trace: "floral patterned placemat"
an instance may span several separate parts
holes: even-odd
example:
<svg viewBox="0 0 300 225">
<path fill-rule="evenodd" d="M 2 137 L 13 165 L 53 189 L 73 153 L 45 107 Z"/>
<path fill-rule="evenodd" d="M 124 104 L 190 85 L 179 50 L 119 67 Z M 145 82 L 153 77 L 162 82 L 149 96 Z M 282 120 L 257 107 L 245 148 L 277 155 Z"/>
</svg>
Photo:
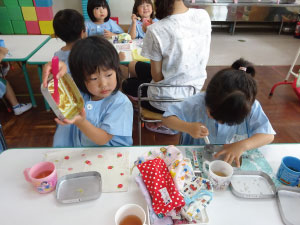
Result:
<svg viewBox="0 0 300 225">
<path fill-rule="evenodd" d="M 45 156 L 45 161 L 49 161 L 54 163 L 56 167 L 58 178 L 68 174 L 78 173 L 79 172 L 96 171 L 101 174 L 102 182 L 102 192 L 122 192 L 128 190 L 129 176 L 129 152 L 121 152 L 116 149 L 106 150 L 88 149 L 86 150 L 80 150 L 76 151 L 72 150 L 67 150 L 47 152 Z"/>
<path fill-rule="evenodd" d="M 249 171 L 262 171 L 266 173 L 270 176 L 274 183 L 276 187 L 280 186 L 281 184 L 276 177 L 275 173 L 274 172 L 262 153 L 257 149 L 247 151 L 243 153 L 242 160 L 242 164 L 240 170 Z M 202 164 L 203 160 L 202 158 L 203 146 L 199 147 L 187 148 L 185 150 L 186 157 L 190 158 L 192 162 L 193 167 L 195 170 L 194 166 L 193 155 L 192 151 L 196 149 L 196 153 L 199 164 L 200 171 L 202 171 Z"/>
</svg>

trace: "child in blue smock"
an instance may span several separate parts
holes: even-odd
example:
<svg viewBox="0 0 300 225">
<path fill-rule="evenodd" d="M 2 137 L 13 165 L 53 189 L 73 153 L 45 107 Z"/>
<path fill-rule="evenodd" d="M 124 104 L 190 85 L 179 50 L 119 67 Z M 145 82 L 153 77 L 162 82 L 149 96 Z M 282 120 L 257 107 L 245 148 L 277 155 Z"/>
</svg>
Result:
<svg viewBox="0 0 300 225">
<path fill-rule="evenodd" d="M 83 97 L 85 104 L 82 112 L 71 120 L 66 119 L 61 121 L 57 118 L 54 120 L 59 124 L 54 137 L 53 147 L 69 147 L 106 146 L 128 146 L 132 145 L 132 134 L 133 108 L 131 103 L 127 97 L 119 91 L 121 72 L 119 66 L 119 57 L 117 52 L 111 43 L 107 40 L 98 36 L 93 36 L 76 42 L 71 51 L 69 58 L 69 63 L 71 74 Z M 49 67 L 44 70 L 43 83 L 45 87 L 49 73 Z"/>
<path fill-rule="evenodd" d="M 154 18 L 153 5 L 152 0 L 136 0 L 134 4 L 131 18 L 132 22 L 128 30 L 128 32 L 131 36 L 132 39 L 144 38 L 147 28 L 147 26 L 153 23 L 158 21 L 158 19 Z"/>
<path fill-rule="evenodd" d="M 239 167 L 240 165 L 240 157 L 244 151 L 256 148 L 273 142 L 275 132 L 272 127 L 260 104 L 256 99 L 257 89 L 256 81 L 254 79 L 255 71 L 252 65 L 246 61 L 241 59 L 234 62 L 231 68 L 223 69 L 216 74 L 209 83 L 206 92 L 198 94 L 189 98 L 182 102 L 170 106 L 164 114 L 163 124 L 172 129 L 177 130 L 182 132 L 181 145 L 204 145 L 204 137 L 208 136 L 211 144 L 224 144 L 223 149 L 215 155 L 216 158 L 221 155 L 225 155 L 224 160 L 231 164 L 234 160 Z"/>
<path fill-rule="evenodd" d="M 15 115 L 20 115 L 25 112 L 31 109 L 33 104 L 29 103 L 19 103 L 17 99 L 14 91 L 12 87 L 9 82 L 5 79 L 4 78 L 7 74 L 9 70 L 9 64 L 5 62 L 1 62 L 4 57 L 5 59 L 6 54 L 8 53 L 8 49 L 3 47 L 0 47 L 0 98 L 4 97 L 8 100 L 12 107 Z"/>
<path fill-rule="evenodd" d="M 88 1 L 87 10 L 88 14 L 91 21 L 87 21 L 85 22 L 87 34 L 88 36 L 97 35 L 102 35 L 106 38 L 110 38 L 114 35 L 119 34 L 124 32 L 120 26 L 114 21 L 110 19 L 110 15 L 111 15 L 109 6 L 106 0 L 90 0 Z"/>
<path fill-rule="evenodd" d="M 83 17 L 78 11 L 71 9 L 65 9 L 57 12 L 54 17 L 53 22 L 53 26 L 55 34 L 55 36 L 59 38 L 64 41 L 66 45 L 62 47 L 59 51 L 55 52 L 54 56 L 58 56 L 59 60 L 64 62 L 67 65 L 68 69 L 68 73 L 70 73 L 68 62 L 68 58 L 72 47 L 76 41 L 86 37 L 84 18 Z"/>
</svg>

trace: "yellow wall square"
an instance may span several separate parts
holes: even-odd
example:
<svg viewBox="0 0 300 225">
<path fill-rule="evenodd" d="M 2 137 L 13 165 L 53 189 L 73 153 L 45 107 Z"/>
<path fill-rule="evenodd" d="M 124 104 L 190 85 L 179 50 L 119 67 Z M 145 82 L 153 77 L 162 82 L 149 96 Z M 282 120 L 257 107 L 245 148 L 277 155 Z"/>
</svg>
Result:
<svg viewBox="0 0 300 225">
<path fill-rule="evenodd" d="M 39 23 L 41 34 L 54 34 L 53 23 L 53 21 L 39 21 Z"/>
<path fill-rule="evenodd" d="M 35 7 L 21 7 L 22 9 L 23 16 L 25 21 L 37 21 L 37 15 L 35 9 Z"/>
</svg>

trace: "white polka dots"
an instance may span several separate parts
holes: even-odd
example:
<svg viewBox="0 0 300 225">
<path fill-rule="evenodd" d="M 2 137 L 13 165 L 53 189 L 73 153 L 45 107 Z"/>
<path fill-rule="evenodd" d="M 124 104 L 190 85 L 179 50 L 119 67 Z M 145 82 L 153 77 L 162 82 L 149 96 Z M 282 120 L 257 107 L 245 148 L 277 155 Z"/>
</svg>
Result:
<svg viewBox="0 0 300 225">
<path fill-rule="evenodd" d="M 144 181 L 149 192 L 152 198 L 152 205 L 154 210 L 157 215 L 161 213 L 164 215 L 169 212 L 175 209 L 179 211 L 182 206 L 184 206 L 184 202 L 177 189 L 173 188 L 174 186 L 173 180 L 168 170 L 164 161 L 159 158 L 154 158 L 156 159 L 146 161 L 145 163 L 140 164 L 137 166 L 141 173 Z M 176 199 L 176 202 L 173 200 Z"/>
</svg>

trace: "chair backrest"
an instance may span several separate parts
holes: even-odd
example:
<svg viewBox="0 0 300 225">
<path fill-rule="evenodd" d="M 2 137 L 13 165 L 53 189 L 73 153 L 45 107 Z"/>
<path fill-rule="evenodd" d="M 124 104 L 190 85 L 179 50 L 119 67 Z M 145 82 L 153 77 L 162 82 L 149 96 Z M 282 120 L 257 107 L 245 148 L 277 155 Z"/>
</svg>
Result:
<svg viewBox="0 0 300 225">
<path fill-rule="evenodd" d="M 180 102 L 184 100 L 185 99 L 179 98 L 166 98 L 156 99 L 158 98 L 153 99 L 148 97 L 142 97 L 142 88 L 152 86 L 152 87 L 165 88 L 191 88 L 193 91 L 193 95 L 195 95 L 197 91 L 196 87 L 191 85 L 176 85 L 164 84 L 146 83 L 142 83 L 138 88 L 138 127 L 139 141 L 139 145 L 141 145 L 141 132 L 142 122 L 148 122 L 152 123 L 157 122 L 161 122 L 161 115 L 151 116 L 151 118 L 144 118 L 143 111 L 148 111 L 142 109 L 141 104 L 142 101 L 164 102 Z M 156 114 L 158 113 L 154 113 L 152 114 Z"/>
<path fill-rule="evenodd" d="M 0 152 L 2 152 L 2 151 L 7 149 L 7 145 L 5 139 L 2 129 L 2 125 L 0 123 Z"/>
<path fill-rule="evenodd" d="M 118 25 L 119 23 L 119 18 L 117 17 L 110 17 L 110 19 L 115 21 Z"/>
</svg>

